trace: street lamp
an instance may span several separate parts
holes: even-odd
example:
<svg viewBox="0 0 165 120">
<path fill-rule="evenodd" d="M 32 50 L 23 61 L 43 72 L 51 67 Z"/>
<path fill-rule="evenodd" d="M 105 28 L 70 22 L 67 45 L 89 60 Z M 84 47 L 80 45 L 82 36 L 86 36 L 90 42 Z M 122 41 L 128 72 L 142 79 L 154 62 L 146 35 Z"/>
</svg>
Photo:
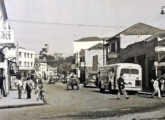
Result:
<svg viewBox="0 0 165 120">
<path fill-rule="evenodd" d="M 165 11 L 163 10 L 165 7 L 164 5 L 163 7 L 162 5 L 160 14 L 163 15 L 165 14 Z"/>
</svg>

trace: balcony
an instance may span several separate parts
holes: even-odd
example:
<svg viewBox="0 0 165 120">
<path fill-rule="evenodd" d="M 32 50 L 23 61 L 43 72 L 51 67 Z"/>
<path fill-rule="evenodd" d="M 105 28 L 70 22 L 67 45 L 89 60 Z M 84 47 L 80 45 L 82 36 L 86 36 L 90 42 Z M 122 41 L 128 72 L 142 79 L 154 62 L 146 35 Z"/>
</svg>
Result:
<svg viewBox="0 0 165 120">
<path fill-rule="evenodd" d="M 3 44 L 14 43 L 14 31 L 12 30 L 2 30 L 4 31 L 0 31 L 0 44 Z"/>
</svg>

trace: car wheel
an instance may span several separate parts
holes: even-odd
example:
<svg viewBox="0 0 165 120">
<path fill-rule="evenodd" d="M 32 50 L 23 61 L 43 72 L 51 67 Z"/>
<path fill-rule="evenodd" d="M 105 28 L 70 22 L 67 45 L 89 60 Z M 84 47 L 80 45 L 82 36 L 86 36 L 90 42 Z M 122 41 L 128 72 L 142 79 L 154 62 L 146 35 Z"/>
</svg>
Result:
<svg viewBox="0 0 165 120">
<path fill-rule="evenodd" d="M 79 85 L 77 85 L 77 90 L 79 90 Z"/>
<path fill-rule="evenodd" d="M 85 83 L 84 82 L 84 87 L 87 87 Z"/>
<path fill-rule="evenodd" d="M 100 88 L 100 92 L 103 93 L 105 92 L 105 89 Z"/>
</svg>

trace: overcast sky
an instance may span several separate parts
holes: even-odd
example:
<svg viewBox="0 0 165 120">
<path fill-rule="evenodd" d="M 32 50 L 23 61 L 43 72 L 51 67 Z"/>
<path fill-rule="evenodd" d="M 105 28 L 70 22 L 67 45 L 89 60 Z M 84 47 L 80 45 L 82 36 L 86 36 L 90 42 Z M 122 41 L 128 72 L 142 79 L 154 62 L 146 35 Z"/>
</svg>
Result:
<svg viewBox="0 0 165 120">
<path fill-rule="evenodd" d="M 10 27 L 15 30 L 15 37 L 16 41 L 18 41 L 20 46 L 33 50 L 37 52 L 43 47 L 45 43 L 49 44 L 50 48 L 50 53 L 60 52 L 66 55 L 71 55 L 73 51 L 73 41 L 83 37 L 95 36 L 100 37 L 109 37 L 136 23 L 141 22 L 158 27 L 165 29 L 165 15 L 160 15 L 160 10 L 161 6 L 165 5 L 165 0 L 3 0 L 5 1 Z"/>
</svg>

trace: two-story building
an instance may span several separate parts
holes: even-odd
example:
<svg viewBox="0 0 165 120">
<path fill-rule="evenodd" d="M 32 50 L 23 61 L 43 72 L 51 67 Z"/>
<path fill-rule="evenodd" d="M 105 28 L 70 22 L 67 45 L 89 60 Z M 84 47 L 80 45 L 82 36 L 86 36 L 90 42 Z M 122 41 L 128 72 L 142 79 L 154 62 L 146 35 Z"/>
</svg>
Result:
<svg viewBox="0 0 165 120">
<path fill-rule="evenodd" d="M 130 27 L 119 33 L 111 38 L 107 40 L 107 44 L 105 45 L 106 51 L 107 64 L 112 64 L 118 62 L 120 62 L 120 55 L 119 57 L 120 50 L 126 48 L 127 46 L 136 42 L 142 41 L 152 36 L 153 35 L 155 35 L 159 33 L 163 33 L 164 31 L 158 28 L 153 27 L 149 25 L 147 25 L 143 23 L 138 23 L 134 25 L 133 25 Z"/>
<path fill-rule="evenodd" d="M 17 62 L 19 67 L 19 71 L 21 74 L 21 76 L 26 77 L 28 77 L 28 74 L 31 73 L 32 70 L 34 70 L 35 56 L 35 52 L 31 50 L 25 49 L 26 48 L 19 47 L 18 50 L 17 55 L 18 53 L 18 59 L 17 57 L 18 62 Z"/>
<path fill-rule="evenodd" d="M 86 63 L 85 64 L 85 59 L 82 59 L 82 57 L 80 57 L 82 53 L 81 51 L 89 48 L 99 43 L 103 43 L 104 39 L 103 38 L 93 37 L 86 37 L 88 38 L 84 38 L 77 40 L 74 41 L 73 46 L 74 61 L 73 65 L 74 63 L 74 67 L 72 67 L 76 70 L 75 71 L 79 78 L 83 78 L 81 77 L 84 76 L 84 71 L 81 70 L 81 73 L 80 70 L 81 69 L 83 69 L 84 68 Z"/>
<path fill-rule="evenodd" d="M 135 63 L 140 64 L 142 68 L 142 72 L 143 80 L 142 86 L 144 90 L 149 89 L 151 88 L 151 84 L 150 80 L 155 76 L 155 71 L 154 62 L 157 61 L 157 55 L 155 52 L 155 47 L 162 42 L 159 42 L 163 39 L 162 34 L 164 34 L 165 31 L 148 25 L 142 23 L 138 23 L 125 30 L 108 40 L 106 46 L 106 50 L 107 64 L 111 64 L 119 62 L 130 63 Z"/>
</svg>

